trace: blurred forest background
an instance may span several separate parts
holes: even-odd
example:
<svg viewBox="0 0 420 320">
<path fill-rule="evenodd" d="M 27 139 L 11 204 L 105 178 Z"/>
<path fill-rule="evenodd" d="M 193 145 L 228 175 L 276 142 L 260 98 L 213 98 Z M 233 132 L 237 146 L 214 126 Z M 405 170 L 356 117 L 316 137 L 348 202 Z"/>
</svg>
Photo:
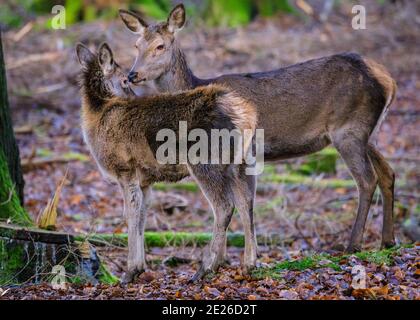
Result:
<svg viewBox="0 0 420 320">
<path fill-rule="evenodd" d="M 58 208 L 57 230 L 74 233 L 95 234 L 124 234 L 127 230 L 122 214 L 122 201 L 118 187 L 104 182 L 84 143 L 79 124 L 80 98 L 78 83 L 79 66 L 75 56 L 75 44 L 80 41 L 95 49 L 104 41 L 109 42 L 119 63 L 127 69 L 135 58 L 134 37 L 118 18 L 118 8 L 135 10 L 147 20 L 165 20 L 172 7 L 180 1 L 162 0 L 135 0 L 127 1 L 105 0 L 2 0 L 0 15 L 11 109 L 15 133 L 20 150 L 25 181 L 25 207 L 34 219 L 42 212 L 68 169 Z M 188 25 L 178 36 L 192 70 L 200 77 L 213 77 L 226 73 L 250 72 L 275 69 L 314 58 L 345 51 L 356 51 L 384 64 L 398 82 L 399 89 L 397 98 L 377 137 L 377 144 L 397 173 L 395 224 L 398 244 L 412 244 L 419 240 L 420 192 L 420 54 L 420 2 L 404 0 L 186 0 Z M 153 269 L 140 283 L 145 287 L 133 297 L 198 298 L 356 298 L 348 289 L 350 280 L 347 266 L 354 262 L 311 255 L 320 252 L 330 252 L 348 242 L 357 206 L 357 190 L 341 159 L 332 147 L 306 158 L 266 165 L 264 174 L 259 179 L 255 218 L 258 233 L 261 237 L 261 262 L 267 272 L 259 275 L 259 280 L 243 279 L 238 267 L 242 250 L 233 246 L 229 250 L 234 264 L 206 288 L 191 286 L 181 294 L 179 288 L 193 272 L 202 252 L 195 247 L 149 246 L 148 253 Z M 205 199 L 191 179 L 177 184 L 160 184 L 155 187 L 155 197 L 148 215 L 147 231 L 182 232 L 205 235 L 211 232 L 213 217 Z M 378 289 L 374 292 L 362 293 L 357 297 L 418 298 L 418 287 L 413 279 L 418 276 L 418 246 L 401 252 L 388 251 L 372 258 L 365 256 L 357 257 L 368 268 L 370 285 Z M 380 194 L 376 192 L 365 235 L 365 250 L 378 249 L 381 237 L 382 213 Z M 126 249 L 110 246 L 99 249 L 102 257 L 115 274 L 120 275 L 124 269 Z M 105 288 L 88 291 L 75 288 L 72 294 L 79 297 L 126 297 L 128 292 Z M 65 5 L 66 13 L 66 30 L 54 30 L 51 26 L 51 7 L 57 4 Z M 367 30 L 352 29 L 352 7 L 357 4 L 365 5 L 367 14 Z M 229 229 L 233 234 L 243 232 L 240 220 L 236 214 Z M 168 255 L 186 263 L 164 264 Z M 301 265 L 286 263 L 315 256 Z M 28 294 L 44 295 L 46 291 L 33 288 Z M 28 292 L 11 291 L 12 297 L 19 298 Z M 144 92 L 153 92 L 153 88 L 146 88 Z M 337 264 L 331 269 L 331 261 Z"/>
<path fill-rule="evenodd" d="M 4 27 L 17 27 L 38 15 L 43 15 L 51 13 L 51 8 L 55 5 L 65 5 L 67 16 L 67 23 L 72 24 L 80 22 L 91 22 L 97 19 L 114 19 L 119 9 L 123 7 L 139 12 L 149 17 L 157 19 L 165 19 L 176 1 L 168 0 L 130 0 L 126 1 L 108 0 L 64 0 L 60 1 L 48 0 L 30 0 L 12 1 L 6 0 L 0 18 Z M 250 23 L 256 16 L 269 17 L 281 12 L 292 14 L 297 14 L 297 9 L 293 1 L 283 0 L 187 0 L 183 2 L 186 6 L 190 21 L 206 23 L 213 26 L 229 26 L 234 27 Z M 335 4 L 341 2 L 335 0 L 317 1 L 323 5 L 326 12 L 330 12 Z M 304 1 L 297 1 L 297 7 L 308 12 L 313 9 Z M 387 0 L 378 0 L 378 3 L 384 4 Z M 45 27 L 50 27 L 48 19 Z"/>
</svg>

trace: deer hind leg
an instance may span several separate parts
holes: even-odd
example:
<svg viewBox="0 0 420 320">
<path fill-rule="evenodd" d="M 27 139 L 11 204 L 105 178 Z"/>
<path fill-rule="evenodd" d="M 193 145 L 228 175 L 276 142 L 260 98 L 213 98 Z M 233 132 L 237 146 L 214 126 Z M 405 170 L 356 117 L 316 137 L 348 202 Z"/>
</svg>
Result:
<svg viewBox="0 0 420 320">
<path fill-rule="evenodd" d="M 239 174 L 240 181 L 235 184 L 237 186 L 233 189 L 238 191 L 235 192 L 235 206 L 238 210 L 245 230 L 245 252 L 244 261 L 245 271 L 249 271 L 255 267 L 256 263 L 256 259 L 258 256 L 258 246 L 254 221 L 254 203 L 256 195 L 257 181 L 257 177 L 254 175 L 246 175 L 245 168 L 241 168 Z M 225 264 L 230 264 L 230 261 L 227 255 L 227 240 L 224 249 L 224 260 Z M 246 186 L 241 182 L 246 181 Z"/>
<path fill-rule="evenodd" d="M 146 267 L 144 233 L 146 221 L 147 204 L 150 191 L 150 187 L 141 188 L 136 179 L 129 179 L 120 179 L 120 184 L 123 194 L 125 215 L 128 225 L 128 253 L 127 270 L 123 278 L 123 282 L 126 283 L 132 282 L 138 274 L 143 273 Z"/>
<path fill-rule="evenodd" d="M 381 191 L 383 204 L 383 220 L 382 243 L 382 247 L 388 248 L 395 246 L 394 229 L 393 214 L 394 216 L 394 196 L 395 174 L 393 170 L 382 155 L 373 145 L 368 145 L 368 153 L 378 177 L 378 183 Z"/>
<path fill-rule="evenodd" d="M 245 242 L 245 248 L 243 265 L 245 273 L 248 273 L 256 267 L 257 255 L 257 242 L 254 221 L 254 203 L 256 188 L 256 176 L 250 176 L 246 175 L 244 166 L 239 167 L 239 174 L 234 187 L 235 201 L 236 208 L 238 209 L 244 228 Z"/>
<path fill-rule="evenodd" d="M 234 196 L 232 190 L 233 178 L 231 174 L 222 171 L 220 166 L 202 165 L 196 165 L 189 168 L 192 176 L 196 179 L 202 191 L 212 207 L 214 216 L 213 235 L 212 239 L 209 245 L 204 249 L 201 267 L 197 273 L 193 276 L 192 281 L 198 280 L 210 272 L 216 272 L 220 266 L 225 263 L 226 243 L 226 232 L 231 220 L 234 210 Z"/>
<path fill-rule="evenodd" d="M 353 252 L 360 251 L 362 246 L 363 236 L 366 222 L 374 192 L 377 186 L 377 178 L 367 153 L 367 139 L 360 137 L 360 133 L 358 134 L 355 132 L 348 131 L 344 132 L 335 133 L 332 140 L 334 144 L 350 171 L 358 186 L 359 200 L 356 220 L 352 230 L 350 243 L 346 251 L 349 252 Z"/>
</svg>

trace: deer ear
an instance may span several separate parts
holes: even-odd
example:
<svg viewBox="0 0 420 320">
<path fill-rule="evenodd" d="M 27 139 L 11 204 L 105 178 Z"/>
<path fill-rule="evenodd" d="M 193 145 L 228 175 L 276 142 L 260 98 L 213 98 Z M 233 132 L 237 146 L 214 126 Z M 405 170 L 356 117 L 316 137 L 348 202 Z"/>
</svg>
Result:
<svg viewBox="0 0 420 320">
<path fill-rule="evenodd" d="M 184 27 L 186 20 L 186 15 L 185 8 L 183 4 L 179 4 L 173 9 L 169 15 L 167 23 L 168 23 L 168 29 L 171 33 L 175 33 L 175 32 L 180 30 Z"/>
<path fill-rule="evenodd" d="M 99 63 L 105 73 L 111 73 L 114 67 L 114 62 L 113 55 L 112 51 L 107 43 L 103 43 L 100 47 L 98 57 Z"/>
<path fill-rule="evenodd" d="M 134 13 L 129 11 L 123 10 L 119 10 L 119 14 L 121 18 L 129 30 L 138 35 L 143 34 L 145 29 L 148 26 L 146 22 L 141 18 Z"/>
<path fill-rule="evenodd" d="M 87 68 L 88 64 L 94 59 L 94 55 L 86 46 L 81 43 L 78 43 L 76 47 L 76 52 L 79 62 L 83 68 Z"/>
</svg>

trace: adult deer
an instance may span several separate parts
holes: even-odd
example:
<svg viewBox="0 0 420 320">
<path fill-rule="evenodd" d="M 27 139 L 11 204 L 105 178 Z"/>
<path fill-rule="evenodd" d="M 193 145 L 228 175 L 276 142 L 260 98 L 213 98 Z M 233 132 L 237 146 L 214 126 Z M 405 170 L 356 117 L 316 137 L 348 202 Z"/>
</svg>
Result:
<svg viewBox="0 0 420 320">
<path fill-rule="evenodd" d="M 383 197 L 383 223 L 382 246 L 390 247 L 395 245 L 393 226 L 394 190 L 395 174 L 384 158 L 370 141 L 375 129 L 379 127 L 396 95 L 396 83 L 384 67 L 371 60 L 354 53 L 345 53 L 313 60 L 268 72 L 224 75 L 213 79 L 201 79 L 195 76 L 188 66 L 186 58 L 177 41 L 175 35 L 185 24 L 185 7 L 181 4 L 174 8 L 165 22 L 149 24 L 132 12 L 120 10 L 120 16 L 129 30 L 139 36 L 135 44 L 138 51 L 136 60 L 129 76 L 130 81 L 135 84 L 152 80 L 159 92 L 174 92 L 214 83 L 221 84 L 232 89 L 255 105 L 258 113 L 258 128 L 265 129 L 265 160 L 272 161 L 303 156 L 319 151 L 331 144 L 336 148 L 346 164 L 358 186 L 359 202 L 356 219 L 347 251 L 353 252 L 361 249 L 365 225 L 374 192 L 378 183 Z M 252 208 L 245 224 L 245 230 L 253 230 Z M 248 187 L 254 194 L 256 184 L 255 177 L 248 177 Z"/>
</svg>

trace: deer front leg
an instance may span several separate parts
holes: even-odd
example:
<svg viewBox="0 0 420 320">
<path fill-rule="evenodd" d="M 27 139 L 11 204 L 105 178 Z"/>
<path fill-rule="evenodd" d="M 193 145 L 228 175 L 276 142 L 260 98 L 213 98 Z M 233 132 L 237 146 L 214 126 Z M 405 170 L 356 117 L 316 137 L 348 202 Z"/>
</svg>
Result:
<svg viewBox="0 0 420 320">
<path fill-rule="evenodd" d="M 125 216 L 126 216 L 128 227 L 128 252 L 127 271 L 123 278 L 123 283 L 128 283 L 133 281 L 137 275 L 143 272 L 146 268 L 144 233 L 146 220 L 147 198 L 149 194 L 149 188 L 140 188 L 138 181 L 122 181 L 121 186 L 123 191 L 124 199 Z"/>
</svg>

